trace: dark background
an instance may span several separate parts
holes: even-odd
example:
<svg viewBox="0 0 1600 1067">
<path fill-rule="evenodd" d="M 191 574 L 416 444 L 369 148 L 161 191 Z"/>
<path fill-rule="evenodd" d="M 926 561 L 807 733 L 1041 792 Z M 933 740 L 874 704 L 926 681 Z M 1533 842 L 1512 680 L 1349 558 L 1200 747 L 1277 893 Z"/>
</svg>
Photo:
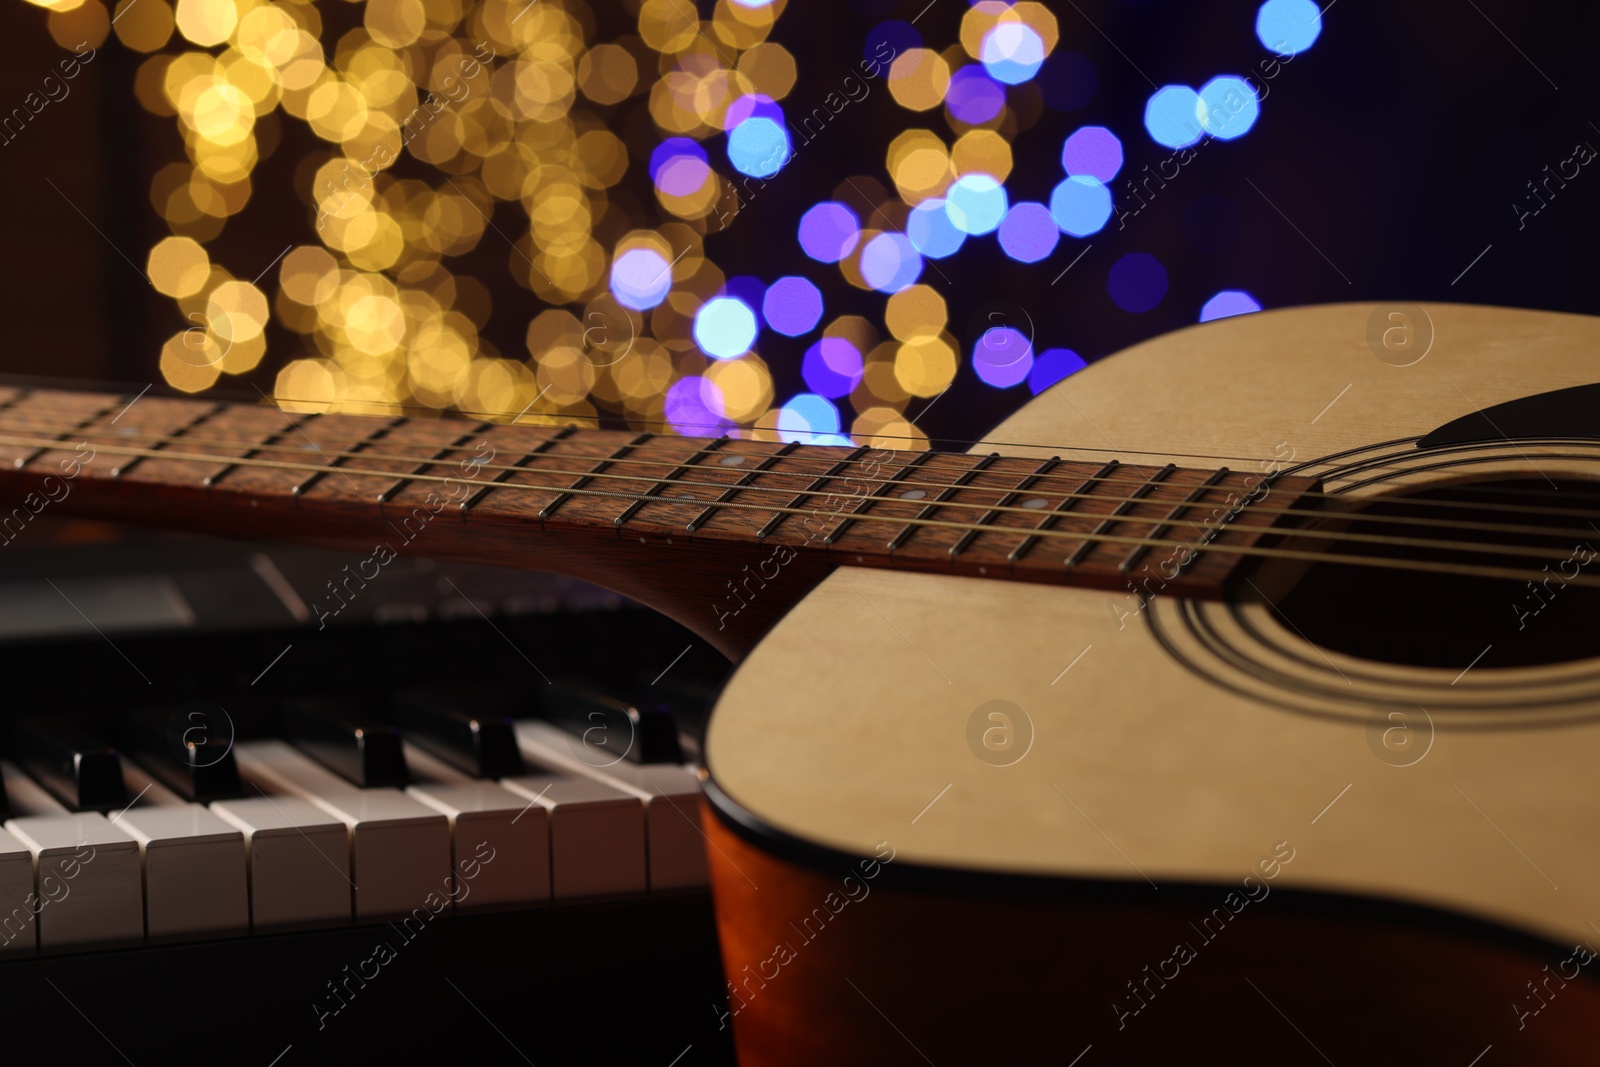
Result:
<svg viewBox="0 0 1600 1067">
<path fill-rule="evenodd" d="M 1048 260 L 1029 266 L 1006 260 L 992 237 L 978 239 L 922 276 L 944 294 L 965 359 L 950 393 L 921 421 L 927 401 L 913 398 L 906 412 L 934 437 L 974 438 L 1029 398 L 1027 385 L 996 391 L 972 373 L 970 323 L 999 300 L 1032 323 L 1035 350 L 1067 346 L 1090 360 L 1196 321 L 1202 304 L 1219 289 L 1247 289 L 1267 308 L 1350 300 L 1481 303 L 1594 313 L 1598 286 L 1590 239 L 1600 206 L 1600 178 L 1587 166 L 1519 229 L 1516 202 L 1537 206 L 1526 187 L 1586 143 L 1600 149 L 1594 46 L 1600 15 L 1591 5 L 1478 0 L 1334 0 L 1318 40 L 1273 78 L 1256 127 L 1238 141 L 1210 143 L 1136 215 L 1083 241 L 1065 237 Z M 131 92 L 138 61 L 111 36 L 74 82 L 70 98 L 50 105 L 0 155 L 4 256 L 0 258 L 0 372 L 144 383 L 154 379 L 161 342 L 188 324 L 139 277 L 149 248 L 168 232 L 147 198 L 151 174 L 183 153 L 173 120 L 145 114 Z M 1037 80 L 1046 86 L 1071 62 L 1079 93 L 1091 68 L 1093 95 L 1072 111 L 1038 107 L 1038 121 L 1014 141 L 1016 167 L 1006 185 L 1012 200 L 1046 200 L 1061 175 L 1061 139 L 1082 124 L 1105 124 L 1122 139 L 1127 160 L 1112 189 L 1119 211 L 1131 202 L 1125 182 L 1172 154 L 1146 134 L 1141 117 L 1153 83 L 1199 85 L 1219 73 L 1257 74 L 1268 55 L 1253 32 L 1257 3 L 1240 0 L 1055 0 L 1062 39 Z M 886 144 L 908 126 L 950 135 L 938 111 L 916 114 L 897 106 L 880 77 L 866 101 L 851 105 L 705 248 L 727 275 L 805 273 L 824 288 L 828 317 L 854 311 L 882 324 L 883 295 L 850 289 L 835 269 L 806 261 L 793 237 L 799 214 L 850 176 L 873 176 L 892 189 L 883 168 Z M 882 18 L 913 19 L 928 1 L 817 7 L 795 0 L 772 35 L 799 58 L 799 80 L 784 106 L 792 115 L 810 110 L 864 55 L 867 36 Z M 256 169 L 256 197 L 207 249 L 244 278 L 292 241 L 316 242 L 294 161 L 310 135 L 286 122 L 283 144 Z M 0 112 L 10 112 L 67 53 L 46 33 L 45 10 L 17 2 L 0 7 Z M 489 230 L 476 250 L 447 265 L 480 278 L 495 298 L 485 335 L 506 355 L 522 354 L 521 333 L 542 304 L 507 277 L 508 248 Z M 1157 308 L 1138 315 L 1117 308 L 1106 291 L 1111 265 L 1133 251 L 1155 255 L 1167 268 L 1170 288 Z M 655 135 L 637 95 L 610 111 L 635 156 L 626 181 L 649 226 L 663 220 L 646 191 L 643 159 Z M 798 369 L 806 343 L 765 332 L 759 347 L 777 379 L 777 404 L 805 388 Z M 253 397 L 305 343 L 274 325 L 263 365 L 242 380 L 225 376 L 219 389 Z M 927 44 L 941 50 L 956 39 L 964 0 L 936 0 L 916 22 Z M 597 5 L 601 41 L 626 32 L 635 16 L 623 4 Z M 323 5 L 330 28 L 360 19 L 357 5 Z M 501 203 L 494 223 L 515 235 L 518 208 Z M 719 137 L 707 143 L 713 162 L 729 173 Z M 1088 244 L 1091 248 L 1057 284 L 1050 283 Z"/>
</svg>

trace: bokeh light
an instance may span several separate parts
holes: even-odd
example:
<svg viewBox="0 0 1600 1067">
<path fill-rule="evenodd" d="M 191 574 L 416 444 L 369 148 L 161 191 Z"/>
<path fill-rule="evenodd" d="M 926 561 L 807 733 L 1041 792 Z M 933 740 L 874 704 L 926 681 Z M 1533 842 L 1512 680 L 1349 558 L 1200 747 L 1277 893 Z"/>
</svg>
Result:
<svg viewBox="0 0 1600 1067">
<path fill-rule="evenodd" d="M 634 248 L 617 257 L 613 264 L 610 277 L 610 288 L 620 304 L 636 310 L 645 310 L 655 307 L 665 299 L 672 286 L 671 269 L 668 259 L 653 249 Z"/>
<path fill-rule="evenodd" d="M 966 239 L 966 234 L 953 223 L 946 209 L 946 202 L 941 198 L 934 198 L 917 205 L 909 214 L 906 226 L 907 237 L 920 253 L 931 258 L 945 258 L 959 250 Z"/>
<path fill-rule="evenodd" d="M 748 304 L 734 297 L 718 297 L 706 302 L 694 316 L 693 336 L 696 343 L 706 354 L 718 359 L 730 359 L 739 357 L 752 348 L 758 331 L 756 316 Z"/>
<path fill-rule="evenodd" d="M 1136 313 L 1144 313 L 1158 306 L 1166 294 L 1168 283 L 1165 267 L 1153 256 L 1142 253 L 1131 253 L 1121 257 L 1112 267 L 1108 279 L 1108 291 L 1114 303 L 1124 310 Z"/>
<path fill-rule="evenodd" d="M 802 393 L 790 400 L 780 409 L 777 420 L 777 430 L 780 441 L 813 444 L 850 443 L 840 437 L 840 415 L 837 407 L 825 397 L 816 394 Z"/>
<path fill-rule="evenodd" d="M 1307 49 L 1314 43 L 1321 31 L 1321 8 L 1312 0 L 1267 0 L 1259 9 L 1256 21 L 1256 34 L 1261 43 L 1270 50 L 1285 56 L 1291 56 Z"/>
<path fill-rule="evenodd" d="M 1040 35 L 1032 27 L 1016 22 L 1000 22 L 984 38 L 979 57 L 991 77 L 1002 83 L 1015 85 L 1031 79 L 1038 71 L 1045 58 L 1046 50 Z"/>
<path fill-rule="evenodd" d="M 1198 93 L 1188 86 L 1170 85 L 1160 89 L 1150 97 L 1145 109 L 1144 124 L 1151 137 L 1159 144 L 1174 149 L 1186 147 L 1199 141 L 1204 133 L 1199 117 L 1200 101 Z"/>
<path fill-rule="evenodd" d="M 1217 319 L 1261 311 L 1263 306 L 1249 293 L 1239 290 L 1223 290 L 1211 297 L 1202 307 L 1199 319 L 1202 323 Z"/>
<path fill-rule="evenodd" d="M 846 396 L 854 390 L 862 378 L 864 370 L 863 356 L 847 339 L 836 337 L 825 337 L 808 348 L 802 362 L 802 376 L 807 386 L 815 393 L 830 398 Z"/>
<path fill-rule="evenodd" d="M 859 218 L 848 206 L 837 202 L 824 202 L 814 206 L 802 216 L 799 226 L 799 240 L 802 248 L 808 256 L 820 262 L 829 263 L 837 262 L 850 254 L 855 248 L 860 236 Z"/>
<path fill-rule="evenodd" d="M 914 283 L 921 274 L 923 262 L 921 255 L 904 234 L 885 233 L 873 238 L 863 250 L 860 265 L 861 275 L 871 287 L 884 293 L 896 293 Z"/>
<path fill-rule="evenodd" d="M 985 174 L 967 174 L 952 183 L 946 198 L 945 210 L 952 225 L 958 230 L 969 235 L 983 235 L 996 230 L 1007 212 L 1008 199 L 1003 186 L 992 176 Z"/>
<path fill-rule="evenodd" d="M 1028 376 L 1028 386 L 1032 394 L 1037 395 L 1064 378 L 1086 367 L 1086 361 L 1071 349 L 1051 348 L 1037 355 Z"/>
<path fill-rule="evenodd" d="M 725 411 L 722 393 L 714 383 L 702 376 L 688 376 L 678 380 L 667 390 L 662 414 L 675 433 L 696 436 L 710 436 L 727 424 L 724 417 Z"/>
<path fill-rule="evenodd" d="M 823 301 L 821 291 L 807 279 L 796 276 L 785 276 L 774 282 L 763 296 L 762 314 L 769 325 L 779 333 L 792 337 L 804 334 L 815 328 L 823 313 Z"/>
<path fill-rule="evenodd" d="M 1075 175 L 1058 184 L 1052 192 L 1049 211 L 1057 226 L 1064 232 L 1077 237 L 1083 237 L 1098 232 L 1110 218 L 1113 209 L 1110 191 L 1095 178 L 1084 175 Z"/>
<path fill-rule="evenodd" d="M 979 378 L 987 384 L 999 388 L 1009 388 L 1027 379 L 1034 365 L 1034 358 L 1031 341 L 1015 328 L 996 326 L 985 331 L 974 346 L 972 364 Z"/>
<path fill-rule="evenodd" d="M 952 75 L 945 96 L 945 103 L 951 115 L 960 122 L 975 126 L 987 123 L 996 118 L 1006 106 L 1005 89 L 994 80 L 981 64 L 970 64 L 959 69 Z"/>
<path fill-rule="evenodd" d="M 1198 116 L 1207 135 L 1223 140 L 1232 140 L 1244 135 L 1253 127 L 1260 113 L 1260 103 L 1254 89 L 1245 79 L 1232 75 L 1213 78 L 1204 85 L 1199 93 L 1200 102 Z"/>
<path fill-rule="evenodd" d="M 1099 126 L 1089 126 L 1078 129 L 1064 141 L 1061 159 L 1063 168 L 1068 176 L 1089 176 L 1108 186 L 1123 166 L 1124 154 L 1120 140 L 1107 128 Z"/>
<path fill-rule="evenodd" d="M 1054 250 L 1059 240 L 1060 231 L 1050 209 L 1041 204 L 1033 202 L 1022 202 L 1012 206 L 999 227 L 998 238 L 1002 250 L 1012 259 L 1025 263 L 1035 263 L 1048 257 Z"/>
<path fill-rule="evenodd" d="M 727 149 L 729 160 L 737 170 L 752 177 L 766 178 L 778 173 L 791 154 L 789 135 L 785 127 L 773 119 L 758 115 L 744 120 L 729 133 Z"/>
</svg>

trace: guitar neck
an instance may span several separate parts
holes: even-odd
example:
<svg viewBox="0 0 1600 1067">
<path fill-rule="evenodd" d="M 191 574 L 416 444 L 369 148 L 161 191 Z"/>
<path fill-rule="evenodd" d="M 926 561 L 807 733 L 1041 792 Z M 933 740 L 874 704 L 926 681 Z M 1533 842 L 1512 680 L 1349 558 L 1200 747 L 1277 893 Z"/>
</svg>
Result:
<svg viewBox="0 0 1600 1067">
<path fill-rule="evenodd" d="M 50 511 L 232 536 L 342 546 L 369 552 L 352 573 L 358 582 L 374 581 L 387 560 L 404 553 L 573 573 L 662 608 L 703 633 L 720 634 L 776 583 L 759 615 L 772 615 L 835 563 L 1122 588 L 1156 575 L 1163 591 L 1214 596 L 1274 518 L 1246 508 L 1265 491 L 1263 473 L 884 448 L 810 445 L 737 438 L 697 438 L 566 426 L 288 411 L 266 405 L 0 387 L 0 545 L 22 536 L 33 516 Z M 357 588 L 336 576 L 318 618 Z M 746 642 L 712 638 L 733 653 Z M 1308 479 L 1293 479 L 1296 492 L 1314 487 Z"/>
</svg>

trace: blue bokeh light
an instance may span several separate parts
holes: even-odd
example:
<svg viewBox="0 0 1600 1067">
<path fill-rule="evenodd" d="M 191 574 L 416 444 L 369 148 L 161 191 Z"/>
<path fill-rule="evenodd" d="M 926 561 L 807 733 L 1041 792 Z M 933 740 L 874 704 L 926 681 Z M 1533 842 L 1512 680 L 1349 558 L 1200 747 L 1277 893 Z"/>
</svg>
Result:
<svg viewBox="0 0 1600 1067">
<path fill-rule="evenodd" d="M 1104 184 L 1110 184 L 1125 161 L 1121 141 L 1104 126 L 1088 126 L 1075 131 L 1064 143 L 1061 157 L 1063 168 L 1068 176 L 1082 175 L 1094 178 Z"/>
<path fill-rule="evenodd" d="M 906 233 L 915 248 L 922 254 L 931 258 L 944 258 L 959 250 L 966 239 L 966 234 L 956 227 L 946 210 L 946 201 L 940 197 L 923 201 L 910 211 L 906 225 Z"/>
<path fill-rule="evenodd" d="M 778 414 L 776 427 L 780 441 L 810 444 L 825 444 L 842 443 L 832 439 L 838 436 L 840 429 L 840 415 L 837 407 L 827 398 L 815 394 L 800 393 L 784 404 Z"/>
<path fill-rule="evenodd" d="M 1256 34 L 1264 46 L 1280 55 L 1292 56 L 1310 47 L 1320 34 L 1322 25 L 1321 12 L 1314 0 L 1267 0 L 1258 11 L 1256 23 Z"/>
<path fill-rule="evenodd" d="M 1182 148 L 1193 144 L 1200 140 L 1204 132 L 1199 119 L 1200 97 L 1190 86 L 1170 85 L 1162 88 L 1150 97 L 1145 110 L 1144 123 L 1148 132 L 1157 143 L 1170 148 Z"/>
<path fill-rule="evenodd" d="M 785 122 L 783 108 L 771 98 L 760 93 L 752 93 L 736 99 L 729 104 L 725 118 L 725 128 L 730 131 L 752 117 L 765 117 L 781 125 Z"/>
<path fill-rule="evenodd" d="M 1028 385 L 1031 393 L 1036 395 L 1068 376 L 1084 368 L 1087 364 L 1077 353 L 1069 349 L 1053 348 L 1038 354 L 1028 377 Z"/>
<path fill-rule="evenodd" d="M 980 49 L 980 58 L 986 70 L 997 81 L 1014 86 L 1029 80 L 1037 73 L 1045 58 L 1045 48 L 1042 38 L 1032 27 L 1020 22 L 1002 22 L 992 28 L 983 40 Z"/>
<path fill-rule="evenodd" d="M 766 178 L 778 173 L 791 154 L 789 135 L 784 126 L 771 118 L 758 115 L 745 120 L 729 132 L 727 150 L 730 162 L 740 172 L 753 177 Z"/>
<path fill-rule="evenodd" d="M 981 64 L 969 64 L 956 71 L 952 76 L 945 95 L 945 104 L 955 118 L 970 125 L 980 125 L 994 119 L 1006 105 L 1005 89 L 994 80 Z"/>
<path fill-rule="evenodd" d="M 660 252 L 649 248 L 634 248 L 625 252 L 614 261 L 610 277 L 610 287 L 618 302 L 629 308 L 642 311 L 652 309 L 663 301 L 672 287 L 670 263 Z"/>
<path fill-rule="evenodd" d="M 802 376 L 812 391 L 824 397 L 835 398 L 847 395 L 859 384 L 864 372 L 864 360 L 862 355 L 846 338 L 826 337 L 811 346 L 805 354 L 802 364 Z"/>
<path fill-rule="evenodd" d="M 1007 256 L 1020 262 L 1033 263 L 1047 258 L 1054 250 L 1059 240 L 1060 232 L 1051 211 L 1042 204 L 1034 202 L 1021 202 L 1011 207 L 999 228 L 998 236 L 999 244 Z"/>
<path fill-rule="evenodd" d="M 1241 290 L 1222 290 L 1206 301 L 1201 310 L 1199 321 L 1203 323 L 1217 319 L 1262 311 L 1262 305 L 1250 294 Z"/>
<path fill-rule="evenodd" d="M 1244 78 L 1227 75 L 1213 78 L 1204 85 L 1199 93 L 1200 101 L 1198 117 L 1206 134 L 1222 140 L 1232 140 L 1244 135 L 1253 127 L 1260 113 L 1260 101 L 1252 87 Z"/>
<path fill-rule="evenodd" d="M 863 60 L 884 65 L 885 45 L 888 49 L 889 61 L 906 51 L 922 46 L 923 40 L 921 35 L 910 23 L 899 20 L 889 20 L 879 24 L 867 33 L 863 47 Z"/>
<path fill-rule="evenodd" d="M 735 297 L 724 296 L 708 300 L 697 312 L 694 319 L 693 336 L 700 348 L 714 359 L 735 359 L 750 350 L 755 341 L 758 329 L 755 313 L 745 302 Z"/>
<path fill-rule="evenodd" d="M 821 293 L 815 285 L 803 277 L 785 276 L 775 281 L 765 294 L 762 305 L 762 314 L 769 325 L 779 333 L 793 337 L 806 333 L 815 327 L 823 313 L 823 302 Z"/>
<path fill-rule="evenodd" d="M 1109 190 L 1095 178 L 1085 175 L 1075 175 L 1058 184 L 1052 192 L 1049 211 L 1056 224 L 1063 232 L 1076 237 L 1084 237 L 1102 230 L 1112 213 L 1112 200 Z"/>
<path fill-rule="evenodd" d="M 711 381 L 701 376 L 691 375 L 678 380 L 668 390 L 665 398 L 663 412 L 665 419 L 675 432 L 692 436 L 706 436 L 713 430 L 732 425 L 724 418 L 725 406 L 721 390 Z"/>
<path fill-rule="evenodd" d="M 992 327 L 980 337 L 973 350 L 972 363 L 978 377 L 987 384 L 997 388 L 1008 388 L 1016 385 L 1028 378 L 1034 364 L 1034 358 L 1031 341 L 1019 331 L 1011 327 Z"/>
<path fill-rule="evenodd" d="M 1108 292 L 1117 307 L 1130 312 L 1139 313 L 1150 311 L 1160 304 L 1166 293 L 1168 285 L 1167 273 L 1163 265 L 1153 256 L 1141 253 L 1132 253 L 1122 256 L 1111 269 L 1108 279 Z"/>
<path fill-rule="evenodd" d="M 959 177 L 950 187 L 947 193 L 945 209 L 951 223 L 963 233 L 976 236 L 994 232 L 1007 212 L 1008 200 L 1004 187 L 994 178 L 988 174 L 974 173 Z"/>
<path fill-rule="evenodd" d="M 859 217 L 845 204 L 826 200 L 811 208 L 802 216 L 799 227 L 799 240 L 802 248 L 809 257 L 820 262 L 833 263 L 847 256 L 854 250 L 860 235 Z"/>
<path fill-rule="evenodd" d="M 885 293 L 896 293 L 915 283 L 920 276 L 923 264 L 922 256 L 905 235 L 896 233 L 882 233 L 872 239 L 863 250 L 860 262 L 860 270 L 863 277 L 872 288 Z"/>
</svg>

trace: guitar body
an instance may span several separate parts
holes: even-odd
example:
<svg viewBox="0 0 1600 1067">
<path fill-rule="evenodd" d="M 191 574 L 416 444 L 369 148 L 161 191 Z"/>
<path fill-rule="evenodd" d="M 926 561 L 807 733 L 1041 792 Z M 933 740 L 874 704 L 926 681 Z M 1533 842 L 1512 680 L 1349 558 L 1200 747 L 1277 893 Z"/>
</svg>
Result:
<svg viewBox="0 0 1600 1067">
<path fill-rule="evenodd" d="M 1159 557 L 1136 579 L 1153 595 L 841 566 L 809 593 L 745 659 L 717 706 L 708 737 L 713 878 L 736 1042 L 746 1066 L 837 1063 L 1451 1063 L 1560 1063 L 1593 1062 L 1600 942 L 1600 637 L 1573 639 L 1554 611 L 1581 590 L 1486 583 L 1495 605 L 1459 626 L 1415 575 L 1397 569 L 1295 593 L 1316 568 L 1270 559 L 1224 603 L 1161 596 Z M 1055 454 L 1316 475 L 1330 495 L 1379 497 L 1477 481 L 1513 485 L 1507 498 L 1543 507 L 1600 468 L 1600 413 L 1560 395 L 1530 409 L 1499 406 L 1600 381 L 1600 318 L 1439 304 L 1423 310 L 1351 304 L 1255 314 L 1185 329 L 1097 363 L 1030 402 L 976 450 L 1045 458 Z M 1415 441 L 1465 418 L 1439 441 Z M 1580 547 L 1560 574 L 1588 563 Z"/>
</svg>

